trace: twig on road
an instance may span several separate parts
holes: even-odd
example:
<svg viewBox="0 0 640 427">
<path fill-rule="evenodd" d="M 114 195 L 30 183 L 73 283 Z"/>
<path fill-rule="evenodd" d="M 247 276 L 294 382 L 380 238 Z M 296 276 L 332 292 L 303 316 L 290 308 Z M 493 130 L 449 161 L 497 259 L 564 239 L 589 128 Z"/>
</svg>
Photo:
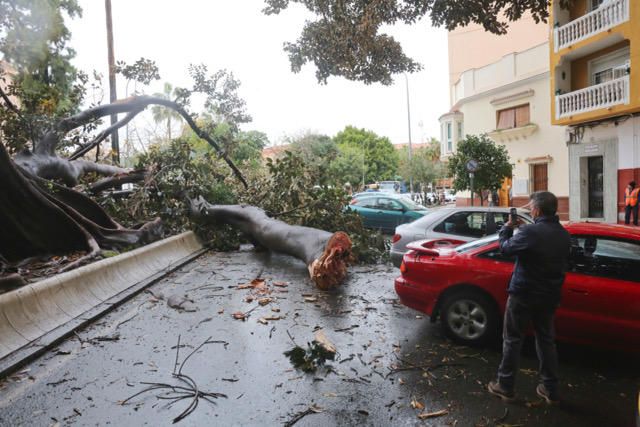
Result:
<svg viewBox="0 0 640 427">
<path fill-rule="evenodd" d="M 216 399 L 221 397 L 228 398 L 225 394 L 213 392 L 207 392 L 200 390 L 194 379 L 182 372 L 188 360 L 206 344 L 219 343 L 223 343 L 227 345 L 226 341 L 212 341 L 210 337 L 188 354 L 180 364 L 178 369 L 180 342 L 181 337 L 179 334 L 176 349 L 176 356 L 173 369 L 172 376 L 183 384 L 174 384 L 147 382 L 140 382 L 148 387 L 120 402 L 123 405 L 138 396 L 150 391 L 159 390 L 164 391 L 157 395 L 157 399 L 166 400 L 171 401 L 167 404 L 170 406 L 184 399 L 191 399 L 191 401 L 185 410 L 173 419 L 173 423 L 177 423 L 192 413 L 197 408 L 200 398 L 214 404 L 216 403 L 211 399 Z"/>
</svg>

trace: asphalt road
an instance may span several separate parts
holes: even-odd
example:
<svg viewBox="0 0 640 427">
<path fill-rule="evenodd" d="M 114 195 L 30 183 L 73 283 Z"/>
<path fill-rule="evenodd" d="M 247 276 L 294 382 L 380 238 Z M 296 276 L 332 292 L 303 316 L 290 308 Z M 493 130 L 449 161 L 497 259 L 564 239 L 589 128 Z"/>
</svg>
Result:
<svg viewBox="0 0 640 427">
<path fill-rule="evenodd" d="M 440 328 L 418 313 L 398 304 L 392 284 L 398 270 L 386 265 L 353 267 L 348 282 L 335 292 L 323 292 L 312 287 L 303 264 L 293 258 L 246 251 L 207 254 L 157 284 L 0 383 L 0 426 L 102 425 L 127 426 L 167 426 L 193 402 L 191 388 L 227 396 L 199 395 L 198 406 L 179 425 L 281 425 L 298 419 L 296 426 L 370 425 L 375 426 L 447 425 L 452 426 L 634 426 L 635 395 L 640 383 L 640 370 L 637 358 L 569 346 L 560 346 L 564 402 L 558 407 L 545 406 L 535 395 L 537 362 L 531 344 L 526 349 L 517 388 L 520 401 L 507 405 L 485 391 L 487 382 L 493 378 L 500 356 L 499 349 L 459 347 L 442 337 Z M 320 327 L 338 349 L 338 359 L 310 374 L 294 369 L 283 353 L 297 344 L 305 348 Z M 210 343 L 205 344 L 184 363 L 181 371 L 194 382 L 187 386 L 171 374 L 187 356 L 210 337 Z M 150 387 L 143 382 L 185 386 L 168 394 L 167 387 L 147 391 L 123 404 L 126 399 Z M 266 281 L 254 288 L 242 286 L 259 277 Z M 173 404 L 158 397 L 186 397 Z M 248 313 L 245 320 L 235 319 L 232 313 Z M 170 307 L 166 301 L 183 306 L 187 311 Z M 179 301 L 184 294 L 193 302 Z M 181 343 L 176 357 L 178 337 Z"/>
</svg>

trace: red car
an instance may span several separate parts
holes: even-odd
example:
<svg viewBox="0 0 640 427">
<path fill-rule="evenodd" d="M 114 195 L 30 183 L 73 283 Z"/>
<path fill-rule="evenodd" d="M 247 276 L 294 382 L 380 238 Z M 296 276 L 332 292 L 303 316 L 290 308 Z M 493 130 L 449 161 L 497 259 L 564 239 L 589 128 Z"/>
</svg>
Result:
<svg viewBox="0 0 640 427">
<path fill-rule="evenodd" d="M 640 348 L 640 228 L 626 226 L 590 223 L 571 223 L 565 226 L 571 235 L 571 252 L 568 271 L 562 290 L 562 301 L 556 313 L 556 334 L 558 340 L 637 352 Z M 508 295 L 507 288 L 516 260 L 500 253 L 497 235 L 464 244 L 446 239 L 423 240 L 407 245 L 411 250 L 404 255 L 400 275 L 395 281 L 395 289 L 404 305 L 428 314 L 433 322 L 440 316 L 444 330 L 449 337 L 463 344 L 482 344 L 497 338 Z"/>
</svg>

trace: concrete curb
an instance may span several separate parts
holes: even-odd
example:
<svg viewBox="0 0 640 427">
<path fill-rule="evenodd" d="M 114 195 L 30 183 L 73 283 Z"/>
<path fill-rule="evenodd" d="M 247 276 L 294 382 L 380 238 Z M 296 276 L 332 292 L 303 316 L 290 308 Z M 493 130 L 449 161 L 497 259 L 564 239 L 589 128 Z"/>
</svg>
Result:
<svg viewBox="0 0 640 427">
<path fill-rule="evenodd" d="M 42 353 L 45 349 L 63 339 L 76 329 L 90 322 L 135 294 L 206 251 L 193 232 L 185 232 L 117 256 L 99 261 L 0 295 L 0 378 L 20 365 Z"/>
</svg>

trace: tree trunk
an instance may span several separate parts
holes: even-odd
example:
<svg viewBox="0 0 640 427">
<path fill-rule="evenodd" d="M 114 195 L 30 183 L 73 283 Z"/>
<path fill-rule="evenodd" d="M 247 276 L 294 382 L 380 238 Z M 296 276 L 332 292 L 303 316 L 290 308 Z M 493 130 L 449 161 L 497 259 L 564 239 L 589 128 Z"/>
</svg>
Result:
<svg viewBox="0 0 640 427">
<path fill-rule="evenodd" d="M 23 172 L 11 160 L 4 146 L 0 142 L 0 255 L 10 263 L 31 257 L 70 253 L 76 251 L 85 251 L 93 255 L 102 248 L 112 248 L 149 243 L 161 237 L 162 227 L 159 218 L 136 229 L 127 229 L 112 220 L 100 206 L 81 193 Z"/>
<path fill-rule="evenodd" d="M 195 218 L 211 224 L 225 223 L 234 226 L 247 235 L 254 244 L 273 251 L 291 255 L 305 262 L 311 278 L 319 289 L 329 289 L 337 286 L 342 283 L 346 276 L 348 265 L 354 261 L 351 251 L 351 241 L 347 234 L 343 232 L 332 233 L 314 228 L 299 226 L 293 226 L 276 219 L 269 218 L 262 209 L 253 206 L 237 205 L 213 205 L 200 198 L 191 201 L 191 213 Z"/>
</svg>

